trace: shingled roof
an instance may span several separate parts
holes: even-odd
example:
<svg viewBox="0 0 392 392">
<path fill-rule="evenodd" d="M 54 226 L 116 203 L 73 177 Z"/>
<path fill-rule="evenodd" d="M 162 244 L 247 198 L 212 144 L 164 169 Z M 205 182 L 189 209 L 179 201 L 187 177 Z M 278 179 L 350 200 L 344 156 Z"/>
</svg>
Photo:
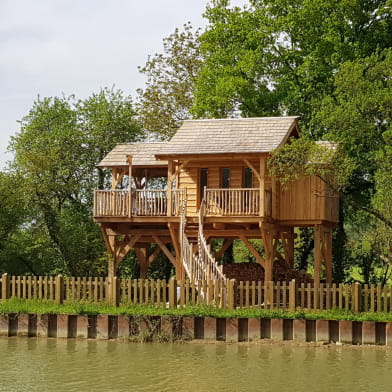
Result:
<svg viewBox="0 0 392 392">
<path fill-rule="evenodd" d="M 128 166 L 127 155 L 132 155 L 132 165 L 135 166 L 151 167 L 158 166 L 163 166 L 167 165 L 167 161 L 161 160 L 158 161 L 155 157 L 155 155 L 161 148 L 167 144 L 166 142 L 154 142 L 142 143 L 127 143 L 117 144 L 114 149 L 109 152 L 105 157 L 97 166 L 100 167 L 105 167 Z"/>
<path fill-rule="evenodd" d="M 168 155 L 205 154 L 238 153 L 261 153 L 270 152 L 281 145 L 284 144 L 292 131 L 297 125 L 297 121 L 299 117 L 263 117 L 259 118 L 218 119 L 198 120 L 186 120 L 177 132 L 168 143 L 164 144 L 156 154 L 159 158 Z"/>
</svg>

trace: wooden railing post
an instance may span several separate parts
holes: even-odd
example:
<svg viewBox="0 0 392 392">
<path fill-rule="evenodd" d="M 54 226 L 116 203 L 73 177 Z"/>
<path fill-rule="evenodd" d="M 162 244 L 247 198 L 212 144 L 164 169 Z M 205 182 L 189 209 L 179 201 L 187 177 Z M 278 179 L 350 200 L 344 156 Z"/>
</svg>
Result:
<svg viewBox="0 0 392 392">
<path fill-rule="evenodd" d="M 57 304 L 62 304 L 64 299 L 64 279 L 61 275 L 57 275 L 55 281 L 55 300 Z"/>
<path fill-rule="evenodd" d="M 291 311 L 295 311 L 296 307 L 296 282 L 294 278 L 293 280 L 289 282 L 289 310 Z"/>
<path fill-rule="evenodd" d="M 236 286 L 235 288 L 236 283 L 235 279 L 231 279 L 227 281 L 227 307 L 229 310 L 233 310 L 235 308 L 236 302 Z"/>
<path fill-rule="evenodd" d="M 177 282 L 175 278 L 171 278 L 169 281 L 169 308 L 177 308 Z"/>
<path fill-rule="evenodd" d="M 6 300 L 10 298 L 10 281 L 9 277 L 7 273 L 3 273 L 5 274 L 2 274 L 2 300 Z"/>
</svg>

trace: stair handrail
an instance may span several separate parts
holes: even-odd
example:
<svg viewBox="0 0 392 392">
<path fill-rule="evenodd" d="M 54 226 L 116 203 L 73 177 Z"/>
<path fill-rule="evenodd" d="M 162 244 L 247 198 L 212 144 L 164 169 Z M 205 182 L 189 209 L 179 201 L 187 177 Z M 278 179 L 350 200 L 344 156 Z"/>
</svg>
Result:
<svg viewBox="0 0 392 392">
<path fill-rule="evenodd" d="M 204 273 L 203 280 L 217 280 L 225 282 L 228 280 L 224 274 L 221 265 L 220 267 L 211 253 L 204 234 L 204 230 L 203 226 L 207 208 L 207 203 L 204 197 L 200 205 L 199 214 L 199 226 L 198 235 L 199 265 L 203 267 Z"/>
</svg>

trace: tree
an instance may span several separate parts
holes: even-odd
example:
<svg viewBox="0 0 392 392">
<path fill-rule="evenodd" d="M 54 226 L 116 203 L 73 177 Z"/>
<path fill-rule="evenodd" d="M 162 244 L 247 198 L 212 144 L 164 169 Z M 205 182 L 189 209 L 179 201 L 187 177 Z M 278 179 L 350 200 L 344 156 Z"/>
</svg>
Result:
<svg viewBox="0 0 392 392">
<path fill-rule="evenodd" d="M 199 30 L 194 31 L 190 23 L 183 25 L 183 30 L 176 29 L 174 33 L 163 40 L 164 53 L 148 57 L 147 63 L 139 69 L 141 73 L 147 76 L 146 87 L 138 90 L 139 96 L 139 112 L 144 128 L 150 132 L 154 132 L 165 138 L 173 135 L 184 119 L 190 118 L 189 110 L 193 103 L 193 97 L 194 83 L 197 77 L 202 61 L 199 45 Z"/>
<path fill-rule="evenodd" d="M 392 30 L 392 15 L 390 11 L 390 1 L 382 0 L 373 1 L 365 0 L 342 1 L 336 0 L 251 0 L 249 8 L 241 9 L 237 7 L 229 8 L 229 0 L 215 0 L 205 13 L 209 23 L 206 30 L 200 37 L 202 54 L 205 60 L 196 83 L 194 113 L 198 116 L 220 117 L 234 114 L 239 111 L 243 116 L 272 115 L 283 113 L 301 115 L 306 126 L 311 118 L 315 103 L 333 91 L 332 77 L 341 64 L 346 61 L 369 56 L 375 49 L 389 47 Z"/>
<path fill-rule="evenodd" d="M 27 196 L 27 203 L 32 214 L 24 223 L 24 227 L 18 237 L 24 251 L 18 254 L 28 260 L 28 251 L 37 254 L 28 244 L 33 244 L 40 253 L 49 254 L 47 247 L 51 248 L 50 259 L 52 263 L 51 271 L 62 272 L 76 276 L 91 273 L 102 273 L 105 269 L 105 250 L 101 235 L 91 216 L 93 190 L 97 185 L 102 186 L 104 182 L 103 175 L 96 175 L 95 165 L 120 141 L 135 141 L 143 136 L 129 97 L 124 97 L 121 91 L 105 89 L 98 94 L 94 94 L 85 101 L 76 101 L 73 96 L 38 99 L 34 104 L 28 115 L 22 119 L 20 132 L 11 140 L 10 149 L 16 154 L 10 171 L 22 179 L 21 186 L 22 190 Z"/>
</svg>

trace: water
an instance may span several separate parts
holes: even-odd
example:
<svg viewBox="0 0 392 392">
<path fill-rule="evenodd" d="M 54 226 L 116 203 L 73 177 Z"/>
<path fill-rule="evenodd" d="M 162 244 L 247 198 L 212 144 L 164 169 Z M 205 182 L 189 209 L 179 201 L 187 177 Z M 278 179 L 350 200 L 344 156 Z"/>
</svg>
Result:
<svg viewBox="0 0 392 392">
<path fill-rule="evenodd" d="M 252 345 L 196 344 L 144 344 L 103 341 L 7 338 L 1 338 L 0 343 L 0 391 L 56 391 L 95 391 L 169 391 L 173 392 L 188 391 L 290 391 L 345 391 L 350 390 L 371 392 L 392 390 L 392 350 L 384 347 L 322 347 L 256 344 Z"/>
</svg>

